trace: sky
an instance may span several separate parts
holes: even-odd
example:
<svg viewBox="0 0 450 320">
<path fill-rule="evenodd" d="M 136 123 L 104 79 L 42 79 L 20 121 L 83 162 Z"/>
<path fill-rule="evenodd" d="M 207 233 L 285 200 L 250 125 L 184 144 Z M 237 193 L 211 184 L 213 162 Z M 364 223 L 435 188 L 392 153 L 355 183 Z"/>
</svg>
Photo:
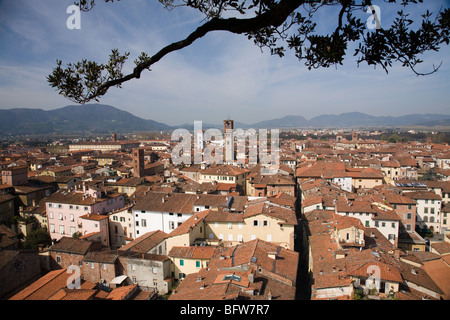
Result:
<svg viewBox="0 0 450 320">
<path fill-rule="evenodd" d="M 346 112 L 361 112 L 376 116 L 398 116 L 415 113 L 433 113 L 450 115 L 450 47 L 444 45 L 439 52 L 425 55 L 418 71 L 426 72 L 443 62 L 438 73 L 419 78 L 409 69 L 396 64 L 388 74 L 380 68 L 364 65 L 358 67 L 351 52 L 342 66 L 310 70 L 288 50 L 285 57 L 271 56 L 267 49 L 262 51 L 244 36 L 223 32 L 213 32 L 198 40 L 188 47 L 168 55 L 142 74 L 142 78 L 125 83 L 121 89 L 111 88 L 99 103 L 113 106 L 145 119 L 150 119 L 173 126 L 200 121 L 219 124 L 226 118 L 249 124 L 291 115 L 299 115 L 309 119 L 322 114 L 340 114 Z M 66 11 L 74 0 L 0 0 L 0 109 L 23 108 L 57 109 L 75 103 L 61 96 L 47 83 L 46 78 L 56 65 L 56 59 L 62 60 L 63 64 L 84 59 L 106 62 L 112 48 L 130 52 L 128 64 L 124 68 L 125 75 L 132 70 L 134 61 L 142 51 L 153 54 L 169 44 L 183 39 L 204 22 L 202 14 L 192 9 L 182 7 L 167 11 L 157 0 L 137 0 L 108 3 L 98 0 L 93 10 L 81 14 L 80 29 L 69 29 L 66 22 L 72 15 Z M 434 0 L 409 8 L 413 17 L 429 9 L 434 12 L 441 7 L 450 7 L 450 0 Z M 318 30 L 326 30 L 336 22 L 332 10 L 327 8 L 318 13 Z M 388 23 L 397 9 L 382 1 L 375 1 L 381 11 L 381 24 Z M 362 12 L 359 17 L 366 19 L 370 15 Z"/>
</svg>

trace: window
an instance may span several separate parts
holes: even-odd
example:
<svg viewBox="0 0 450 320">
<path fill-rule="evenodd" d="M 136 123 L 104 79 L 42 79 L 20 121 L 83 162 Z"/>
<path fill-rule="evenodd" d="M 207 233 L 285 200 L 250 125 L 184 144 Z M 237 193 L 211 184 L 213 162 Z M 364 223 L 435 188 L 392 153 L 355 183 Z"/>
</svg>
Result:
<svg viewBox="0 0 450 320">
<path fill-rule="evenodd" d="M 52 219 L 53 219 L 53 212 L 49 212 L 49 218 Z"/>
<path fill-rule="evenodd" d="M 228 224 L 228 229 L 232 229 L 232 224 L 230 221 Z"/>
<path fill-rule="evenodd" d="M 258 226 L 259 225 L 259 221 L 257 220 L 253 220 L 253 226 Z"/>
<path fill-rule="evenodd" d="M 375 221 L 375 227 L 379 227 L 379 222 L 377 221 Z"/>
<path fill-rule="evenodd" d="M 269 227 L 269 221 L 265 220 L 263 222 L 263 226 L 265 227 Z"/>
<path fill-rule="evenodd" d="M 92 261 L 90 264 L 91 269 L 94 269 L 94 264 Z"/>
<path fill-rule="evenodd" d="M 59 213 L 59 220 L 63 220 L 63 214 L 61 213 Z"/>
<path fill-rule="evenodd" d="M 200 261 L 196 261 L 196 267 L 199 268 L 200 268 L 201 264 L 200 265 Z"/>
<path fill-rule="evenodd" d="M 72 214 L 70 214 L 70 221 L 73 222 L 74 220 L 74 215 Z"/>
<path fill-rule="evenodd" d="M 239 234 L 238 236 L 238 240 L 239 242 L 243 242 L 243 238 L 242 234 Z"/>
<path fill-rule="evenodd" d="M 267 241 L 270 242 L 272 241 L 272 236 L 273 235 L 269 234 L 267 236 Z"/>
<path fill-rule="evenodd" d="M 51 233 L 55 233 L 55 225 L 54 224 L 50 224 L 50 231 Z"/>
<path fill-rule="evenodd" d="M 426 208 L 428 207 L 424 208 L 424 213 L 428 213 L 428 208 Z"/>
<path fill-rule="evenodd" d="M 141 223 L 142 227 L 146 227 L 146 219 L 141 219 Z"/>
<path fill-rule="evenodd" d="M 175 225 L 173 221 L 169 221 L 169 229 L 173 230 L 174 228 L 175 230 Z"/>
<path fill-rule="evenodd" d="M 243 225 L 242 223 L 239 223 L 238 226 L 239 229 L 242 229 Z"/>
<path fill-rule="evenodd" d="M 73 235 L 76 231 L 75 227 L 70 227 L 70 235 Z"/>
<path fill-rule="evenodd" d="M 65 232 L 63 224 L 62 226 L 61 224 L 59 228 L 60 234 L 64 234 Z"/>
<path fill-rule="evenodd" d="M 153 286 L 156 287 L 158 286 L 158 280 L 157 279 L 153 279 Z"/>
<path fill-rule="evenodd" d="M 396 225 L 394 221 L 391 226 L 393 227 L 391 228 L 396 228 Z"/>
<path fill-rule="evenodd" d="M 60 256 L 56 256 L 56 262 L 59 263 L 61 262 L 61 260 Z"/>
<path fill-rule="evenodd" d="M 180 266 L 184 266 L 184 260 L 182 259 L 180 259 Z"/>
<path fill-rule="evenodd" d="M 407 219 L 412 219 L 412 214 L 411 213 L 407 213 Z"/>
<path fill-rule="evenodd" d="M 431 208 L 431 214 L 434 214 L 435 212 L 435 208 Z"/>
<path fill-rule="evenodd" d="M 157 274 L 157 268 L 152 268 L 152 270 L 153 274 Z"/>
</svg>

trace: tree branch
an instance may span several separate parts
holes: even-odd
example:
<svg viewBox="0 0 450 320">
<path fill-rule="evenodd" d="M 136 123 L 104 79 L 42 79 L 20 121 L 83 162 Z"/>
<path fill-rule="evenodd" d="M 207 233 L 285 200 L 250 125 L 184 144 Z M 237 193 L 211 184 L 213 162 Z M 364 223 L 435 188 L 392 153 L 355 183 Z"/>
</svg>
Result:
<svg viewBox="0 0 450 320">
<path fill-rule="evenodd" d="M 120 85 L 133 79 L 139 79 L 143 70 L 148 69 L 154 64 L 170 53 L 185 48 L 208 33 L 214 31 L 228 31 L 237 34 L 241 34 L 246 33 L 266 27 L 279 27 L 289 16 L 289 15 L 305 2 L 304 0 L 282 0 L 273 9 L 255 17 L 245 19 L 229 18 L 225 19 L 219 18 L 213 18 L 199 27 L 185 39 L 171 44 L 165 47 L 148 59 L 135 67 L 133 73 L 127 75 L 123 77 L 106 82 L 98 87 L 94 94 L 89 97 L 89 100 L 105 94 L 109 88 Z"/>
</svg>

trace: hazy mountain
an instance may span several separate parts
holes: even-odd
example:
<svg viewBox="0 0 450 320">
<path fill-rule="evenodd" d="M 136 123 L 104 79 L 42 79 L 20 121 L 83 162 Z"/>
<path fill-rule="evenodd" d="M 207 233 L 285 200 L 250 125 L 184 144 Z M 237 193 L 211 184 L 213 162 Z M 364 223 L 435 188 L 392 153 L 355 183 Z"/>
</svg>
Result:
<svg viewBox="0 0 450 320">
<path fill-rule="evenodd" d="M 73 105 L 53 110 L 46 111 L 39 109 L 18 109 L 0 110 L 0 134 L 5 135 L 10 134 L 14 135 L 21 134 L 77 133 L 84 132 L 107 133 L 115 132 L 118 133 L 125 133 L 143 131 L 159 131 L 172 129 L 168 125 L 151 120 L 146 120 L 133 115 L 130 113 L 111 106 L 98 104 L 89 104 L 85 105 Z"/>
<path fill-rule="evenodd" d="M 301 116 L 289 116 L 279 119 L 269 120 L 257 123 L 252 126 L 254 128 L 313 128 L 356 128 L 379 127 L 399 127 L 415 125 L 431 126 L 440 125 L 445 125 L 446 119 L 450 119 L 450 115 L 428 114 L 414 114 L 397 117 L 387 116 L 372 116 L 364 113 L 356 112 L 350 112 L 337 115 L 331 114 L 321 115 L 313 118 L 308 121 Z"/>
<path fill-rule="evenodd" d="M 4 110 L 0 110 L 0 135 L 49 134 L 77 134 L 94 133 L 98 134 L 105 133 L 124 133 L 158 131 L 172 131 L 178 128 L 184 128 L 192 131 L 195 123 L 186 123 L 179 126 L 171 126 L 151 120 L 142 119 L 130 113 L 108 105 L 96 104 L 89 104 L 85 105 L 72 105 L 57 109 L 48 111 L 40 109 L 30 109 L 20 108 Z M 318 116 L 308 120 L 301 116 L 289 115 L 282 118 L 263 121 L 252 124 L 248 124 L 235 121 L 234 127 L 245 129 L 252 128 L 256 129 L 295 128 L 355 128 L 421 126 L 429 127 L 450 125 L 450 116 L 435 114 L 414 114 L 397 117 L 388 116 L 388 117 L 373 116 L 358 112 L 351 112 L 337 115 L 329 114 Z M 205 131 L 210 128 L 223 129 L 223 123 L 215 124 L 202 123 L 202 127 Z"/>
<path fill-rule="evenodd" d="M 285 128 L 306 127 L 310 126 L 309 122 L 303 117 L 301 116 L 297 116 L 289 115 L 282 118 L 278 119 L 264 121 L 256 123 L 250 127 L 257 129 L 262 128 L 270 129 L 268 128 L 281 128 L 279 129 Z"/>
</svg>

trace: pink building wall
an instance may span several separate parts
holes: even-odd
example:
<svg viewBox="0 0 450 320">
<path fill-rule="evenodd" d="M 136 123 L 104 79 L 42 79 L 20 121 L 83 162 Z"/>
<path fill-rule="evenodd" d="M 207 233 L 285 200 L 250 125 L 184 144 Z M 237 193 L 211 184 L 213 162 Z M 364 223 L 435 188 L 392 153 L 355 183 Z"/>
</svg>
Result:
<svg viewBox="0 0 450 320">
<path fill-rule="evenodd" d="M 95 198 L 85 193 L 74 191 L 68 192 L 66 200 L 64 194 L 59 191 L 57 197 L 50 196 L 46 204 L 46 211 L 48 219 L 48 228 L 51 238 L 57 240 L 64 236 L 72 237 L 75 232 L 85 235 L 96 230 L 90 222 L 84 223 L 89 220 L 80 218 L 88 214 L 98 215 L 96 214 L 105 215 L 112 211 L 125 207 L 125 199 L 124 195 L 107 196 L 106 198 Z M 75 198 L 79 198 L 79 201 L 74 201 L 74 196 L 69 194 L 75 192 L 78 194 Z"/>
<path fill-rule="evenodd" d="M 88 215 L 81 216 L 80 218 L 82 222 L 82 234 L 81 238 L 88 239 L 94 241 L 100 242 L 101 244 L 106 246 L 110 246 L 109 233 L 109 219 L 107 215 L 86 214 Z"/>
</svg>

